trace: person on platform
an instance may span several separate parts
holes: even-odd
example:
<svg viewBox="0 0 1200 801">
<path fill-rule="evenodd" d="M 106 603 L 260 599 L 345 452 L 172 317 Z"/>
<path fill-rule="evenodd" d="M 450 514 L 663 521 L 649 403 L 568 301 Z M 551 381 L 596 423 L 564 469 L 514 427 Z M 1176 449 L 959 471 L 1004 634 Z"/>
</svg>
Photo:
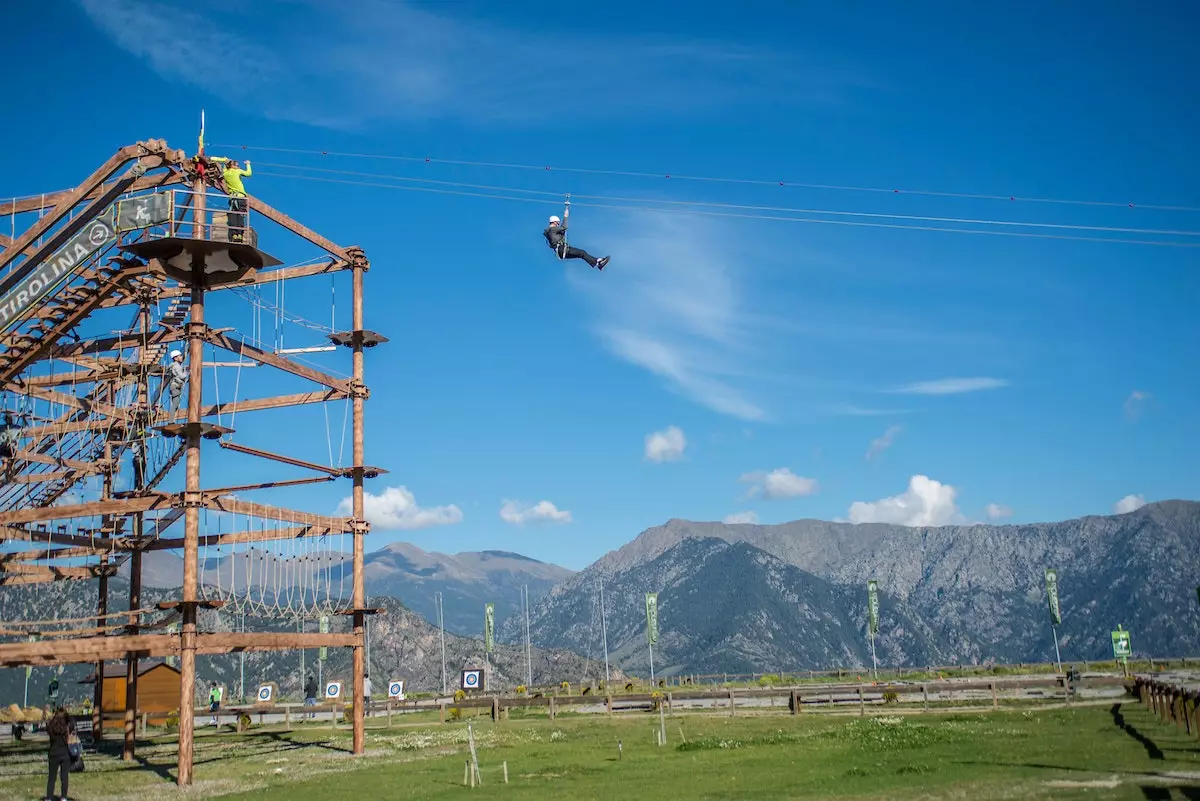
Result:
<svg viewBox="0 0 1200 801">
<path fill-rule="evenodd" d="M 562 220 L 557 215 L 549 216 L 548 227 L 544 230 L 543 234 L 549 246 L 560 259 L 582 259 L 592 267 L 602 271 L 609 261 L 609 256 L 597 258 L 582 249 L 570 246 L 566 240 L 567 227 L 562 224 Z"/>
<path fill-rule="evenodd" d="M 242 242 L 244 232 L 246 228 L 247 195 L 241 178 L 252 176 L 252 168 L 250 160 L 246 161 L 244 170 L 240 168 L 240 163 L 236 160 L 225 157 L 213 157 L 209 160 L 224 165 L 222 175 L 229 201 L 229 242 Z"/>
<path fill-rule="evenodd" d="M 183 354 L 178 350 L 172 350 L 170 354 L 171 362 L 167 365 L 165 382 L 168 398 L 168 406 L 172 419 L 176 416 L 181 406 L 183 389 L 189 377 L 188 371 L 184 364 Z"/>
</svg>

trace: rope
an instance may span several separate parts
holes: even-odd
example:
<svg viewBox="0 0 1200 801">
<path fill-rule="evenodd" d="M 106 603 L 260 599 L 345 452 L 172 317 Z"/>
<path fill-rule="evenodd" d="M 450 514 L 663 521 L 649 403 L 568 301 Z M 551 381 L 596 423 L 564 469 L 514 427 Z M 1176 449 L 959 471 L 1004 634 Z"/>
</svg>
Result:
<svg viewBox="0 0 1200 801">
<path fill-rule="evenodd" d="M 1115 244 L 1192 248 L 1200 248 L 1200 243 L 1144 240 L 1047 234 L 1001 230 L 985 230 L 898 224 L 848 220 L 831 220 L 801 217 L 708 211 L 693 209 L 670 209 L 659 206 L 637 205 L 618 205 L 602 203 L 577 203 L 576 205 L 591 208 L 675 213 L 727 218 L 834 225 L 929 232 L 953 233 L 1069 241 L 1079 241 Z M 541 204 L 544 200 L 533 198 L 399 185 L 275 173 L 261 173 L 274 177 L 381 188 L 483 198 Z"/>
<path fill-rule="evenodd" d="M 1157 235 L 1200 236 L 1200 231 L 1172 230 L 1007 221 L 1001 220 L 861 212 L 812 208 L 801 208 L 662 199 L 654 199 L 652 203 L 682 207 L 695 206 L 699 207 L 785 213 L 812 214 L 945 223 L 1007 226 Z M 281 168 L 453 187 L 517 193 L 557 198 L 560 193 L 511 187 L 424 179 L 393 175 L 309 167 L 287 164 L 265 164 Z M 576 194 L 577 198 L 600 201 L 628 203 L 646 203 L 648 198 L 619 196 Z M 565 200 L 563 226 L 567 226 L 572 195 L 568 193 Z M 299 178 L 303 176 L 291 175 L 286 177 Z"/>
<path fill-rule="evenodd" d="M 214 147 L 271 152 L 395 161 L 529 171 L 552 172 L 606 176 L 781 187 L 880 194 L 901 194 L 962 199 L 1123 208 L 1136 208 L 1167 211 L 1200 212 L 1200 207 L 1161 204 L 1046 197 L 1024 197 L 1014 194 L 952 192 L 904 188 L 811 183 L 794 181 L 676 174 L 669 172 L 652 172 L 625 170 L 614 170 L 515 163 L 455 160 L 385 154 L 374 154 L 244 145 L 214 145 Z"/>
</svg>

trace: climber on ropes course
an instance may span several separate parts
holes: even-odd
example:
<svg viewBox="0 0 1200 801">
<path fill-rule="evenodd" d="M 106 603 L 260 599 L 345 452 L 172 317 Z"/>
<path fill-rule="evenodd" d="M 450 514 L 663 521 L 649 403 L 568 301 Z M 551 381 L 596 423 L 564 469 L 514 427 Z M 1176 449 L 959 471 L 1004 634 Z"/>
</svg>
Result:
<svg viewBox="0 0 1200 801">
<path fill-rule="evenodd" d="M 241 178 L 252 176 L 252 167 L 249 159 L 245 163 L 245 169 L 241 169 L 240 164 L 237 160 L 226 157 L 215 157 L 209 157 L 209 161 L 223 166 L 222 177 L 229 200 L 229 229 L 231 242 L 242 242 L 247 223 L 247 195 Z"/>
<path fill-rule="evenodd" d="M 582 259 L 592 267 L 602 271 L 609 261 L 608 255 L 598 259 L 586 251 L 569 245 L 566 239 L 567 225 L 566 221 L 569 217 L 569 195 L 565 205 L 563 218 L 553 215 L 549 217 L 549 223 L 543 234 L 550 248 L 554 251 L 560 260 L 576 258 Z"/>
<path fill-rule="evenodd" d="M 11 412 L 5 411 L 2 424 L 0 424 L 0 462 L 2 462 L 3 474 L 6 482 L 12 479 L 15 456 L 19 449 L 20 429 L 15 423 Z"/>
</svg>

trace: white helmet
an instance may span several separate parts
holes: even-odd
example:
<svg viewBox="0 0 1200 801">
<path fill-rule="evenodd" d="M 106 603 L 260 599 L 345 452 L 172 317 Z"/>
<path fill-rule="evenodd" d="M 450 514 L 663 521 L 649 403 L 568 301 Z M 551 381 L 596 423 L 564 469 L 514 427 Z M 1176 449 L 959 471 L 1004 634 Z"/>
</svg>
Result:
<svg viewBox="0 0 1200 801">
<path fill-rule="evenodd" d="M 170 357 L 172 360 L 178 357 L 182 357 L 182 353 L 178 350 L 172 350 L 170 353 Z"/>
<path fill-rule="evenodd" d="M 553 215 L 549 217 L 549 222 L 552 223 L 560 223 L 561 219 L 556 215 Z"/>
</svg>

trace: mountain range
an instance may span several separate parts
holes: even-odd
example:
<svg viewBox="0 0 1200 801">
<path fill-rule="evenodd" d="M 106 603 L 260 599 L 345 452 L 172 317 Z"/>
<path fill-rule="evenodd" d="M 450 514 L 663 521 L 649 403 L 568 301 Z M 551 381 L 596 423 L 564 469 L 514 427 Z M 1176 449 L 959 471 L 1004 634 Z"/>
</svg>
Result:
<svg viewBox="0 0 1200 801">
<path fill-rule="evenodd" d="M 871 665 L 871 642 L 867 635 L 866 581 L 876 579 L 880 590 L 880 627 L 873 646 L 881 666 L 1053 661 L 1055 634 L 1064 661 L 1112 658 L 1109 632 L 1119 624 L 1131 632 L 1135 655 L 1161 657 L 1200 656 L 1200 558 L 1200 502 L 1164 500 L 1125 514 L 1034 524 L 921 527 L 800 520 L 775 526 L 675 520 L 651 528 L 578 573 L 504 551 L 443 555 L 396 543 L 365 557 L 369 603 L 393 611 L 372 622 L 372 661 L 377 670 L 407 670 L 413 687 L 441 688 L 440 650 L 433 593 L 443 593 L 451 687 L 462 664 L 480 658 L 484 602 L 496 603 L 497 667 L 503 682 L 516 683 L 525 674 L 522 587 L 528 585 L 535 680 L 560 681 L 602 675 L 605 642 L 612 667 L 647 678 L 651 667 L 645 631 L 645 592 L 657 592 L 660 636 L 653 653 L 655 674 L 787 671 Z M 202 578 L 213 588 L 298 585 L 301 593 L 329 589 L 349 595 L 349 570 L 344 553 L 311 553 L 291 558 L 241 551 L 236 554 L 205 554 Z M 17 587 L 0 590 L 0 619 L 28 619 L 51 607 L 61 616 L 83 617 L 94 608 L 94 586 L 69 581 L 49 591 Z M 144 584 L 177 588 L 182 563 L 173 553 L 147 553 Z M 299 675 L 297 655 L 252 654 L 246 660 L 259 674 Z M 1044 569 L 1057 568 L 1063 621 L 1052 634 L 1047 608 Z M 235 657 L 213 657 L 211 670 L 227 682 Z M 174 596 L 176 589 L 146 591 L 147 598 Z M 16 681 L 17 671 L 0 671 L 0 683 Z M 344 649 L 333 649 L 331 660 L 346 658 Z M 232 625 L 225 614 L 215 624 Z"/>
<path fill-rule="evenodd" d="M 532 606 L 530 628 L 533 642 L 595 652 L 606 629 L 610 658 L 624 669 L 646 675 L 651 664 L 645 631 L 644 592 L 657 592 L 660 638 L 654 653 L 656 673 L 790 670 L 870 664 L 865 582 L 878 580 L 882 620 L 875 642 L 878 663 L 897 665 L 1053 661 L 1054 647 L 1044 583 L 1044 568 L 1057 568 L 1063 621 L 1056 631 L 1063 660 L 1112 658 L 1110 633 L 1119 623 L 1132 632 L 1134 653 L 1160 657 L 1200 655 L 1200 618 L 1196 589 L 1200 582 L 1200 502 L 1164 501 L 1124 514 L 1036 524 L 921 527 L 800 520 L 779 525 L 730 524 L 676 520 L 652 528 L 560 584 Z M 515 620 L 500 628 L 500 638 L 517 642 L 525 633 Z M 604 593 L 604 620 L 600 621 L 600 589 Z"/>
</svg>

